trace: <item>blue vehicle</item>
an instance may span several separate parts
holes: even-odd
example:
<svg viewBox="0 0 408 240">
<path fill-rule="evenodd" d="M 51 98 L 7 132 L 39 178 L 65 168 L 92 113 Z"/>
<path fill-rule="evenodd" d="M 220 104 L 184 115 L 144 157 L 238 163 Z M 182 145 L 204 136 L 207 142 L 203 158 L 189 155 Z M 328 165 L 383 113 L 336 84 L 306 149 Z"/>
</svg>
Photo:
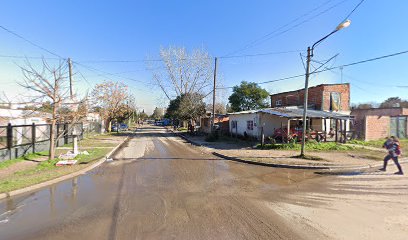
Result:
<svg viewBox="0 0 408 240">
<path fill-rule="evenodd" d="M 115 123 L 117 124 L 113 124 L 111 128 L 111 131 L 115 132 L 124 131 L 128 130 L 128 125 L 124 123 L 119 123 L 121 124 Z"/>
</svg>

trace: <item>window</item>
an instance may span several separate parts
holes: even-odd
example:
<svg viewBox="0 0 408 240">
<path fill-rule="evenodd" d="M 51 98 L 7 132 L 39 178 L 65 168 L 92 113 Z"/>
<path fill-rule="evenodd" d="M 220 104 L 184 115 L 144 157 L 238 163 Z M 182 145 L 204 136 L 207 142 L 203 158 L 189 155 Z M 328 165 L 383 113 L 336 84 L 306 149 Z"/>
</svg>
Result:
<svg viewBox="0 0 408 240">
<path fill-rule="evenodd" d="M 282 104 L 282 100 L 276 100 L 275 105 L 276 106 L 281 106 Z"/>
<path fill-rule="evenodd" d="M 247 121 L 247 130 L 253 130 L 254 124 L 254 122 L 252 121 Z"/>
<path fill-rule="evenodd" d="M 340 93 L 338 92 L 331 92 L 330 95 L 330 110 L 333 111 L 339 111 L 340 109 L 340 102 L 341 104 L 340 100 L 341 96 L 340 98 Z"/>
</svg>

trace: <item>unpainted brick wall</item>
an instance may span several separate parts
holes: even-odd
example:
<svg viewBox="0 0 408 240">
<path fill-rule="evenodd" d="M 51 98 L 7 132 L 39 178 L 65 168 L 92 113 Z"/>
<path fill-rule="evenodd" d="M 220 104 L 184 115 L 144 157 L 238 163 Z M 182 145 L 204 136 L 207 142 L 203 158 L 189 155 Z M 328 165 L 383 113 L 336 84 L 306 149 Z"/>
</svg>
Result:
<svg viewBox="0 0 408 240">
<path fill-rule="evenodd" d="M 365 141 L 381 139 L 389 136 L 390 132 L 390 117 L 388 116 L 366 116 L 365 121 Z"/>
</svg>

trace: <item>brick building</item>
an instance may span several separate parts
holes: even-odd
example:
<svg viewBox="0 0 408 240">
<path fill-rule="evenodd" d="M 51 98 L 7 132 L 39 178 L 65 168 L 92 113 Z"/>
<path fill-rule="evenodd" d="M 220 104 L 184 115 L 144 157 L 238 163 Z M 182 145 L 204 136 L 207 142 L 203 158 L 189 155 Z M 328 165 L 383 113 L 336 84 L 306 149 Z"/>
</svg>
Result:
<svg viewBox="0 0 408 240">
<path fill-rule="evenodd" d="M 350 112 L 350 86 L 348 82 L 343 84 L 322 84 L 309 88 L 308 93 L 308 108 L 316 110 L 329 111 L 340 112 L 338 113 L 349 114 Z M 304 102 L 304 89 L 301 89 L 292 91 L 280 93 L 270 95 L 271 99 L 271 108 L 293 106 L 303 106 Z"/>
<path fill-rule="evenodd" d="M 396 136 L 400 138 L 408 138 L 408 108 L 395 107 L 397 108 L 382 108 L 360 109 L 353 109 L 350 114 L 354 116 L 354 128 L 358 134 L 359 137 L 368 140 L 375 140 L 391 136 L 391 135 Z"/>
</svg>

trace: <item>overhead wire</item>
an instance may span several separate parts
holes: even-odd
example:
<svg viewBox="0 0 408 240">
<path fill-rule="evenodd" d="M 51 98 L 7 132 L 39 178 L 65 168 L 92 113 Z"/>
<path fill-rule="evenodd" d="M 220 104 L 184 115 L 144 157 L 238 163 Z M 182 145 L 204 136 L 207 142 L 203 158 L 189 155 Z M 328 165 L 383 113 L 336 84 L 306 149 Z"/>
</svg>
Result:
<svg viewBox="0 0 408 240">
<path fill-rule="evenodd" d="M 352 66 L 375 61 L 400 55 L 408 53 L 408 50 L 404 50 L 406 51 L 402 51 L 390 54 L 377 57 L 359 61 L 354 62 L 337 66 L 323 69 L 323 70 L 314 71 L 310 74 L 315 74 L 328 71 L 339 68 L 344 67 Z M 283 81 L 306 76 L 306 74 L 297 74 L 299 75 L 295 75 L 287 77 L 280 78 L 262 82 L 255 82 L 258 84 L 263 84 L 276 82 Z M 233 86 L 229 87 L 225 87 L 217 88 L 218 89 L 226 89 L 233 88 Z"/>
<path fill-rule="evenodd" d="M 349 0 L 344 0 L 337 3 L 324 10 L 313 16 L 296 24 L 285 30 L 281 30 L 288 26 L 309 15 L 323 7 L 333 1 L 334 0 L 329 0 L 318 6 L 306 13 L 296 18 L 288 23 L 281 26 L 269 33 L 261 37 L 250 42 L 244 46 L 244 47 L 237 50 L 231 52 L 223 56 L 227 56 L 241 52 L 251 48 L 264 42 L 274 37 L 280 36 L 281 35 L 292 30 L 293 29 L 302 25 L 327 12 L 336 7 Z"/>
<path fill-rule="evenodd" d="M 67 59 L 47 49 L 31 41 L 19 34 L 1 25 L 0 24 L 0 28 L 1 28 L 7 32 L 21 39 L 38 48 L 42 50 L 47 52 L 48 53 L 61 59 Z"/>
</svg>

